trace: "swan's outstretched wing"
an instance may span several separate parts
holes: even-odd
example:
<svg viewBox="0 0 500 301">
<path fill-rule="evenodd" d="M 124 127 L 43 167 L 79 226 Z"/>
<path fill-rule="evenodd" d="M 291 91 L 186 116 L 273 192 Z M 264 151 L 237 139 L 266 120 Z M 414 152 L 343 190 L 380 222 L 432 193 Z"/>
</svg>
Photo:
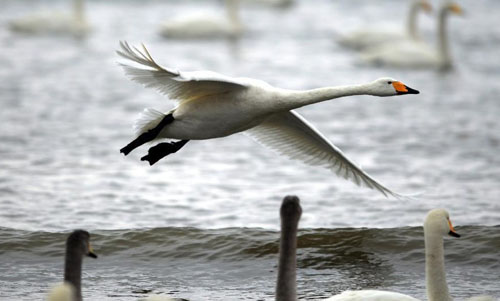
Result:
<svg viewBox="0 0 500 301">
<path fill-rule="evenodd" d="M 288 112 L 273 114 L 261 124 L 247 131 L 248 134 L 260 143 L 276 151 L 293 159 L 297 159 L 311 165 L 327 167 L 332 170 L 339 176 L 352 181 L 360 186 L 365 186 L 372 189 L 376 189 L 386 196 L 391 195 L 397 198 L 404 197 L 387 188 L 378 182 L 345 156 L 342 151 L 330 142 L 316 129 L 294 110 Z"/>
<path fill-rule="evenodd" d="M 116 53 L 124 58 L 148 68 L 147 69 L 139 68 L 125 64 L 121 64 L 127 74 L 131 79 L 144 85 L 153 88 L 166 95 L 171 99 L 181 103 L 188 100 L 193 100 L 204 96 L 224 93 L 240 89 L 246 89 L 248 86 L 243 80 L 229 77 L 213 72 L 207 71 L 182 72 L 162 67 L 155 62 L 146 48 L 142 44 L 142 51 L 135 47 L 131 47 L 127 42 L 120 41 L 121 50 Z"/>
</svg>

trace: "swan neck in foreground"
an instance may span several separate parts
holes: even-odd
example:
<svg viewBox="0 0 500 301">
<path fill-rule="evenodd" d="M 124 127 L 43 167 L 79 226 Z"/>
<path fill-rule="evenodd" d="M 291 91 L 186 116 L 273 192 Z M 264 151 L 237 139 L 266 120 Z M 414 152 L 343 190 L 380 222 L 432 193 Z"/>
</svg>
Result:
<svg viewBox="0 0 500 301">
<path fill-rule="evenodd" d="M 68 247 L 66 251 L 65 262 L 64 281 L 71 283 L 74 287 L 75 291 L 75 301 L 82 301 L 81 284 L 82 260 L 82 255 L 78 248 L 73 247 Z"/>
<path fill-rule="evenodd" d="M 292 110 L 307 105 L 341 97 L 356 95 L 366 95 L 371 94 L 369 88 L 365 85 L 353 85 L 349 86 L 327 87 L 301 91 L 285 90 L 282 99 L 278 105 L 284 110 Z"/>
<path fill-rule="evenodd" d="M 279 255 L 278 276 L 276 290 L 276 301 L 293 301 L 297 300 L 296 291 L 296 258 L 297 236 L 298 220 L 282 218 L 281 225 L 281 233 Z"/>
<path fill-rule="evenodd" d="M 416 39 L 418 38 L 417 27 L 417 16 L 418 12 L 420 9 L 420 5 L 419 1 L 413 1 L 410 7 L 410 8 L 407 21 L 407 30 L 409 35 L 411 39 Z"/>
<path fill-rule="evenodd" d="M 442 9 L 440 12 L 438 24 L 438 51 L 442 61 L 442 67 L 445 68 L 451 67 L 451 56 L 449 50 L 446 19 L 447 19 L 449 13 L 447 9 Z"/>
<path fill-rule="evenodd" d="M 450 301 L 452 300 L 449 294 L 448 287 L 446 280 L 446 276 L 444 262 L 444 255 L 443 238 L 441 234 L 434 233 L 430 230 L 424 228 L 425 244 L 425 253 L 426 258 L 425 262 L 426 280 L 427 296 L 429 301 Z"/>
</svg>

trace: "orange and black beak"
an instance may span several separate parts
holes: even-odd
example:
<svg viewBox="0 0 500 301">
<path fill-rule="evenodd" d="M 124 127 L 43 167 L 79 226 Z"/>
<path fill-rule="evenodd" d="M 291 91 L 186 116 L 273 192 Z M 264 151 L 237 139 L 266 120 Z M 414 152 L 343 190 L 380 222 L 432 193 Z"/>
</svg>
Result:
<svg viewBox="0 0 500 301">
<path fill-rule="evenodd" d="M 420 92 L 407 86 L 401 82 L 397 81 L 393 81 L 392 84 L 398 95 L 411 94 L 419 94 Z"/>
<path fill-rule="evenodd" d="M 87 256 L 91 257 L 92 258 L 97 258 L 98 256 L 94 253 L 93 249 L 89 243 L 88 247 L 88 251 Z"/>
<path fill-rule="evenodd" d="M 448 220 L 448 222 L 450 230 L 448 233 L 450 236 L 457 237 L 457 238 L 461 236 L 460 235 L 454 231 L 456 230 L 454 229 L 452 224 L 450 220 Z"/>
</svg>

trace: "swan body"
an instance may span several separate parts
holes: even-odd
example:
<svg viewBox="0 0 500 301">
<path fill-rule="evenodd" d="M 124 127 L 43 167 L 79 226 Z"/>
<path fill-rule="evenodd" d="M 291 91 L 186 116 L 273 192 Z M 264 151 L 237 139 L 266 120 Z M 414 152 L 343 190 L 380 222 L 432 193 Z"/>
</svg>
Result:
<svg viewBox="0 0 500 301">
<path fill-rule="evenodd" d="M 188 16 L 184 16 L 171 20 L 167 21 L 160 25 L 159 34 L 167 38 L 182 39 L 227 38 L 237 38 L 243 31 L 243 27 L 238 16 L 238 0 L 226 0 L 225 4 L 226 16 L 215 16 L 204 14 L 199 14 Z"/>
<path fill-rule="evenodd" d="M 325 299 L 325 301 L 383 301 L 419 301 L 419 300 L 409 296 L 399 293 L 395 292 L 372 290 L 363 290 L 361 291 L 345 291 L 338 295 Z"/>
<path fill-rule="evenodd" d="M 57 285 L 52 288 L 49 293 L 48 296 L 47 300 L 50 301 L 73 301 L 74 299 L 75 293 L 75 289 L 73 285 L 67 282 L 63 282 L 63 283 Z"/>
<path fill-rule="evenodd" d="M 355 31 L 347 35 L 340 39 L 340 43 L 344 46 L 360 50 L 378 46 L 386 43 L 390 43 L 408 40 L 415 41 L 420 39 L 417 28 L 417 13 L 422 10 L 429 13 L 432 9 L 430 4 L 426 1 L 416 0 L 411 5 L 408 16 L 406 31 L 396 30 L 385 30 L 373 28 Z"/>
<path fill-rule="evenodd" d="M 447 3 L 441 8 L 438 23 L 438 47 L 433 47 L 422 41 L 407 41 L 400 43 L 388 43 L 378 47 L 371 48 L 361 54 L 360 59 L 365 63 L 375 65 L 385 65 L 393 67 L 406 68 L 434 68 L 445 69 L 452 66 L 452 60 L 449 51 L 448 40 L 446 30 L 446 20 L 449 13 L 462 14 L 462 10 L 457 4 L 451 3 Z"/>
<path fill-rule="evenodd" d="M 125 71 L 132 79 L 148 87 L 156 89 L 170 98 L 177 101 L 177 107 L 165 114 L 152 109 L 146 109 L 135 125 L 137 138 L 120 151 L 126 155 L 139 146 L 147 142 L 158 139 L 181 139 L 182 145 L 169 144 L 161 147 L 174 147 L 174 152 L 191 139 L 208 139 L 222 137 L 244 131 L 259 142 L 291 158 L 301 160 L 312 165 L 323 166 L 331 169 L 339 175 L 356 183 L 379 191 L 385 195 L 399 196 L 398 194 L 380 184 L 349 159 L 333 144 L 299 114 L 292 110 L 306 105 L 339 97 L 364 94 L 380 96 L 391 96 L 409 94 L 418 94 L 418 92 L 393 79 L 383 78 L 369 83 L 358 85 L 322 88 L 303 91 L 289 90 L 274 87 L 262 81 L 248 78 L 233 78 L 208 71 L 182 72 L 161 67 L 153 59 L 144 46 L 142 51 L 136 48 L 131 48 L 126 42 L 122 42 L 118 55 L 145 68 L 138 68 L 127 64 L 123 65 Z M 141 159 L 154 164 L 151 157 L 164 157 L 156 146 L 149 149 L 149 154 Z"/>
<path fill-rule="evenodd" d="M 93 251 L 90 244 L 90 235 L 87 231 L 81 230 L 74 230 L 68 237 L 66 243 L 65 267 L 64 276 L 64 282 L 51 289 L 48 295 L 48 301 L 82 301 L 81 284 L 82 262 L 85 255 L 93 258 L 97 258 L 97 256 Z"/>
<path fill-rule="evenodd" d="M 40 13 L 24 17 L 10 22 L 9 27 L 12 31 L 27 34 L 68 34 L 76 36 L 82 36 L 86 34 L 90 31 L 90 27 L 84 16 L 83 7 L 83 0 L 75 0 L 73 6 L 74 4 L 73 12 L 50 12 Z"/>
</svg>

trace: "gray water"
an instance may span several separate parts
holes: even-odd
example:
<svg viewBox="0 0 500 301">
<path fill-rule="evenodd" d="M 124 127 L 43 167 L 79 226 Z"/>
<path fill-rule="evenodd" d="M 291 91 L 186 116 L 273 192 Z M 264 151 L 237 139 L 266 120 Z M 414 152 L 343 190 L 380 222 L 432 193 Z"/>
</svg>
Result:
<svg viewBox="0 0 500 301">
<path fill-rule="evenodd" d="M 204 256 L 194 260 L 185 254 L 182 245 L 187 235 L 177 235 L 178 254 L 150 259 L 136 246 L 131 259 L 126 252 L 106 251 L 114 233 L 147 233 L 153 229 L 180 229 L 184 231 L 219 231 L 224 237 L 259 236 L 258 249 L 276 242 L 277 234 L 260 236 L 279 227 L 278 211 L 283 195 L 295 194 L 302 198 L 303 215 L 300 226 L 316 233 L 319 228 L 365 227 L 377 234 L 376 228 L 397 228 L 403 240 L 421 241 L 422 234 L 404 229 L 421 226 L 426 211 L 439 206 L 449 210 L 454 224 L 480 227 L 473 234 L 494 245 L 477 252 L 466 236 L 453 243 L 478 260 L 464 264 L 457 260 L 447 267 L 454 296 L 463 297 L 485 292 L 498 296 L 498 236 L 488 235 L 499 224 L 500 162 L 498 155 L 500 126 L 498 98 L 500 87 L 498 1 L 462 2 L 466 16 L 449 18 L 449 30 L 455 66 L 451 73 L 360 67 L 353 51 L 339 47 L 335 38 L 368 22 L 401 25 L 405 20 L 407 1 L 301 1 L 287 10 L 244 5 L 240 13 L 247 30 L 239 41 L 179 41 L 162 39 L 157 33 L 158 24 L 174 16 L 200 9 L 220 10 L 220 2 L 202 1 L 88 1 L 86 14 L 94 30 L 85 40 L 59 36 L 30 36 L 14 34 L 7 29 L 8 20 L 48 8 L 67 9 L 65 1 L 3 1 L 0 13 L 0 128 L 0 235 L 26 235 L 35 243 L 47 234 L 53 243 L 60 242 L 47 257 L 45 252 L 25 246 L 14 252 L 4 249 L 0 264 L 0 300 L 40 300 L 50 284 L 61 280 L 61 249 L 67 231 L 80 227 L 98 234 L 95 249 L 103 258 L 85 261 L 84 294 L 88 300 L 135 300 L 134 289 L 141 288 L 172 292 L 192 300 L 272 300 L 277 248 L 265 254 L 226 260 L 221 249 L 216 261 Z M 326 169 L 310 167 L 274 154 L 242 134 L 206 141 L 192 141 L 181 150 L 152 167 L 139 160 L 147 150 L 143 147 L 125 158 L 117 151 L 133 138 L 131 123 L 146 106 L 166 110 L 172 106 L 166 98 L 128 80 L 117 65 L 118 40 L 146 44 L 159 63 L 182 70 L 208 69 L 229 75 L 259 78 L 279 87 L 297 89 L 358 83 L 389 75 L 422 92 L 418 95 L 393 98 L 351 97 L 314 105 L 299 110 L 313 125 L 380 182 L 401 193 L 423 193 L 414 201 L 393 200 L 340 179 Z M 407 265 L 389 261 L 380 272 L 370 264 L 360 266 L 352 261 L 325 269 L 299 262 L 299 286 L 304 298 L 314 299 L 349 288 L 392 288 L 424 299 L 425 294 L 422 256 Z M 434 19 L 424 16 L 420 20 L 425 38 L 434 40 Z M 368 283 L 363 279 L 397 279 L 392 282 Z M 351 268 L 359 273 L 347 279 L 341 276 Z M 494 258 L 483 263 L 482 258 Z M 401 249 L 393 248 L 393 255 Z"/>
</svg>

